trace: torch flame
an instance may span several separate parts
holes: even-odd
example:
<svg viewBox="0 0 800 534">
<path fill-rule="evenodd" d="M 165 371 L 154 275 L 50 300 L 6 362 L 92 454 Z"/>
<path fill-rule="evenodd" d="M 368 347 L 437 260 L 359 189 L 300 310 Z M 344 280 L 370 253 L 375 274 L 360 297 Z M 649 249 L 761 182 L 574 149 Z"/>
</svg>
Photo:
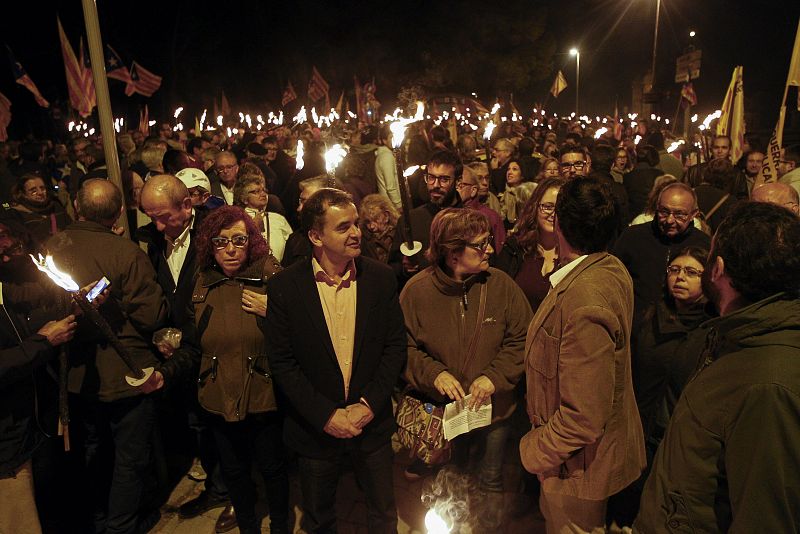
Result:
<svg viewBox="0 0 800 534">
<path fill-rule="evenodd" d="M 181 107 L 178 107 L 174 112 L 174 118 L 177 119 L 183 110 L 185 108 Z"/>
<path fill-rule="evenodd" d="M 303 123 L 307 121 L 307 114 L 305 106 L 302 106 L 297 114 L 293 119 L 296 125 L 297 124 Z"/>
<path fill-rule="evenodd" d="M 340 144 L 336 144 L 326 151 L 325 155 L 326 169 L 329 174 L 333 174 L 338 166 L 347 154 L 347 152 Z"/>
<path fill-rule="evenodd" d="M 420 167 L 419 165 L 414 165 L 404 170 L 403 175 L 403 176 L 407 178 L 413 175 Z"/>
<path fill-rule="evenodd" d="M 405 134 L 405 130 L 409 124 L 422 120 L 424 117 L 424 103 L 418 101 L 415 115 L 411 118 L 397 117 L 395 121 L 389 126 L 392 133 L 392 144 L 393 148 L 397 148 L 401 147 Z M 387 115 L 387 121 L 389 118 Z"/>
<path fill-rule="evenodd" d="M 296 159 L 296 168 L 298 171 L 303 169 L 304 165 L 304 145 L 302 140 L 298 140 L 297 146 Z"/>
<path fill-rule="evenodd" d="M 487 140 L 491 139 L 492 133 L 496 126 L 494 122 L 490 122 L 486 125 L 484 133 L 483 138 Z"/>
<path fill-rule="evenodd" d="M 55 265 L 52 256 L 48 254 L 46 257 L 42 257 L 42 255 L 38 253 L 38 259 L 32 255 L 29 255 L 37 269 L 43 272 L 55 283 L 60 287 L 70 292 L 76 292 L 80 289 L 77 283 L 67 274 L 59 270 Z"/>
<path fill-rule="evenodd" d="M 432 508 L 427 513 L 424 520 L 426 528 L 428 534 L 449 534 L 451 528 L 443 518 Z"/>
</svg>

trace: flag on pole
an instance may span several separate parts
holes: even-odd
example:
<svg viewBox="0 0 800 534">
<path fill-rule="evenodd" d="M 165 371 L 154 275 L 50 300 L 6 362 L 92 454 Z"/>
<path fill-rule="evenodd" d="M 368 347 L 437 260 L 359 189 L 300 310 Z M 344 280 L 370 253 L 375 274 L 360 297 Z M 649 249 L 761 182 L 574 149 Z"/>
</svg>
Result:
<svg viewBox="0 0 800 534">
<path fill-rule="evenodd" d="M 681 90 L 682 104 L 686 105 L 693 106 L 697 105 L 697 99 L 695 91 L 694 91 L 692 82 L 686 82 L 683 86 Z"/>
<path fill-rule="evenodd" d="M 745 128 L 743 106 L 744 102 L 743 87 L 743 66 L 737 66 L 734 70 L 731 81 L 721 108 L 721 115 L 717 125 L 716 135 L 727 135 L 731 140 L 731 158 L 734 163 L 742 156 L 743 150 Z"/>
<path fill-rule="evenodd" d="M 327 97 L 329 92 L 329 85 L 314 66 L 312 69 L 312 73 L 308 87 L 308 96 L 313 103 L 319 100 L 323 97 Z"/>
<path fill-rule="evenodd" d="M 0 141 L 7 141 L 8 137 L 7 132 L 7 128 L 11 120 L 11 101 L 0 92 Z"/>
<path fill-rule="evenodd" d="M 81 36 L 79 43 L 79 61 L 81 68 L 81 88 L 86 100 L 88 108 L 91 111 L 96 105 L 96 92 L 91 69 L 91 65 L 89 57 L 84 52 L 83 40 Z"/>
<path fill-rule="evenodd" d="M 106 44 L 105 51 L 105 68 L 107 77 L 113 79 L 119 80 L 128 84 L 132 82 L 129 69 L 126 66 L 119 55 L 110 45 Z"/>
<path fill-rule="evenodd" d="M 149 136 L 149 111 L 148 106 L 149 105 L 145 104 L 144 108 L 140 109 L 139 130 L 145 137 Z"/>
<path fill-rule="evenodd" d="M 49 102 L 42 96 L 37 87 L 20 63 L 15 58 L 9 46 L 7 46 L 8 53 L 12 68 L 12 72 L 16 82 L 30 91 L 33 95 L 38 105 L 44 108 L 49 108 Z"/>
<path fill-rule="evenodd" d="M 779 118 L 769 142 L 760 174 L 755 185 L 762 183 L 770 183 L 778 180 L 778 165 L 781 158 L 781 142 L 786 110 L 786 106 L 782 106 L 779 113 Z"/>
<path fill-rule="evenodd" d="M 363 104 L 362 91 L 362 87 L 357 77 L 354 74 L 354 83 L 356 103 L 356 112 L 358 120 L 361 120 L 364 115 Z"/>
<path fill-rule="evenodd" d="M 344 98 L 344 89 L 341 93 L 339 98 L 335 107 L 336 113 L 340 115 L 341 116 L 342 109 Z"/>
<path fill-rule="evenodd" d="M 83 80 L 82 73 L 82 66 L 75 54 L 65 34 L 59 18 L 57 16 L 57 23 L 63 59 L 70 102 L 71 106 L 78 112 L 81 117 L 88 117 L 91 113 L 91 108 L 83 92 L 82 87 Z"/>
<path fill-rule="evenodd" d="M 479 101 L 475 98 L 468 98 L 467 103 L 470 107 L 473 110 L 477 113 L 481 115 L 490 113 L 488 109 Z"/>
<path fill-rule="evenodd" d="M 125 92 L 126 96 L 130 96 L 135 92 L 140 94 L 146 97 L 150 97 L 161 86 L 162 77 L 156 75 L 142 67 L 134 61 L 131 63 L 130 76 L 130 81 L 126 87 Z"/>
<path fill-rule="evenodd" d="M 787 79 L 787 86 L 798 86 L 797 108 L 800 112 L 800 19 L 798 22 L 798 28 L 796 32 L 795 40 Z"/>
<path fill-rule="evenodd" d="M 568 85 L 563 73 L 559 70 L 557 74 L 551 87 L 550 92 L 554 97 L 558 97 L 558 96 Z"/>
<path fill-rule="evenodd" d="M 283 92 L 282 96 L 281 105 L 285 107 L 289 103 L 297 99 L 297 95 L 295 90 L 291 82 L 289 81 L 286 88 Z"/>
<path fill-rule="evenodd" d="M 221 91 L 220 106 L 220 114 L 224 116 L 229 116 L 231 113 L 231 109 L 227 98 L 224 92 L 225 91 Z"/>
</svg>

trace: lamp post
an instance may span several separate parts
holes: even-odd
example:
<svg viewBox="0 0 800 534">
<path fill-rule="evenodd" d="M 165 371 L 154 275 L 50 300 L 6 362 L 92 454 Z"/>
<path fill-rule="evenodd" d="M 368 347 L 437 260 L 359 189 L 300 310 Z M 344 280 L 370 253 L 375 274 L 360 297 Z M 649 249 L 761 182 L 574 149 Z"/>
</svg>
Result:
<svg viewBox="0 0 800 534">
<path fill-rule="evenodd" d="M 573 47 L 569 52 L 571 56 L 576 56 L 576 87 L 575 108 L 575 112 L 576 116 L 579 116 L 579 100 L 580 78 L 580 53 L 578 49 Z"/>
<path fill-rule="evenodd" d="M 652 57 L 651 72 L 651 92 L 654 88 L 656 83 L 656 68 L 657 46 L 658 35 L 659 21 L 661 0 L 657 0 L 656 11 L 655 26 L 654 30 L 653 47 Z"/>
</svg>

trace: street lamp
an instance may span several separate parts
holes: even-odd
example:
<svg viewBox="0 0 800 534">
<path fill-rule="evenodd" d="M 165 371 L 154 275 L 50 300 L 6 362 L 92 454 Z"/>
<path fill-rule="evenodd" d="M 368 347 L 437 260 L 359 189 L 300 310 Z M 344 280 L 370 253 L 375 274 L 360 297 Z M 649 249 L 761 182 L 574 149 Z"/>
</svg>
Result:
<svg viewBox="0 0 800 534">
<path fill-rule="evenodd" d="M 651 92 L 655 86 L 656 80 L 656 67 L 657 45 L 658 34 L 659 20 L 661 0 L 657 0 L 655 25 L 654 32 L 653 50 L 652 54 L 651 77 Z"/>
<path fill-rule="evenodd" d="M 580 76 L 580 53 L 578 49 L 573 47 L 569 50 L 570 55 L 576 57 L 576 87 L 575 108 L 575 112 L 576 116 L 579 116 L 579 98 Z"/>
</svg>

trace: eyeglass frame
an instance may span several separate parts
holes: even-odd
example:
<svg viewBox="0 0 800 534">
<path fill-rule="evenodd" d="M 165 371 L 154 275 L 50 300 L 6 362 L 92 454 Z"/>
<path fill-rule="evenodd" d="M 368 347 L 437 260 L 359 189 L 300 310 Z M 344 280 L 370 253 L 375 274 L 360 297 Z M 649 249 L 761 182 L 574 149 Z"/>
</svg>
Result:
<svg viewBox="0 0 800 534">
<path fill-rule="evenodd" d="M 550 215 L 555 213 L 556 205 L 555 203 L 539 203 L 537 207 L 539 212 L 545 215 Z"/>
<path fill-rule="evenodd" d="M 228 165 L 215 165 L 215 169 L 219 172 L 220 171 L 228 171 L 232 170 L 237 167 L 238 167 L 238 164 L 232 164 Z"/>
<path fill-rule="evenodd" d="M 433 185 L 438 182 L 440 185 L 445 187 L 448 186 L 455 181 L 455 178 L 448 175 L 440 176 L 442 175 L 434 175 L 430 173 L 426 172 L 424 176 L 425 183 L 429 185 Z"/>
<path fill-rule="evenodd" d="M 586 167 L 588 162 L 584 160 L 579 161 L 571 162 L 559 162 L 559 168 L 565 170 L 569 168 L 573 168 L 576 170 L 581 170 Z"/>
<path fill-rule="evenodd" d="M 705 270 L 699 270 L 689 266 L 669 265 L 666 269 L 668 275 L 678 276 L 683 272 L 687 278 L 697 278 L 701 277 Z"/>
<path fill-rule="evenodd" d="M 494 236 L 490 233 L 487 238 L 483 242 L 479 243 L 464 242 L 465 248 L 470 248 L 482 254 L 486 254 L 487 249 L 491 246 L 493 246 L 494 240 Z"/>
<path fill-rule="evenodd" d="M 655 212 L 656 216 L 668 220 L 671 215 L 677 222 L 684 223 L 694 218 L 695 214 L 697 210 L 693 210 L 689 213 L 677 212 L 660 207 L 658 207 Z"/>
<path fill-rule="evenodd" d="M 239 234 L 241 235 L 236 235 L 230 238 L 219 236 L 214 237 L 210 239 L 213 247 L 217 250 L 223 250 L 227 249 L 229 244 L 231 244 L 236 248 L 243 248 L 248 245 L 249 240 L 249 236 L 245 234 Z M 242 241 L 241 244 L 237 244 L 234 240 Z M 222 245 L 219 244 L 224 242 L 224 244 Z"/>
</svg>

